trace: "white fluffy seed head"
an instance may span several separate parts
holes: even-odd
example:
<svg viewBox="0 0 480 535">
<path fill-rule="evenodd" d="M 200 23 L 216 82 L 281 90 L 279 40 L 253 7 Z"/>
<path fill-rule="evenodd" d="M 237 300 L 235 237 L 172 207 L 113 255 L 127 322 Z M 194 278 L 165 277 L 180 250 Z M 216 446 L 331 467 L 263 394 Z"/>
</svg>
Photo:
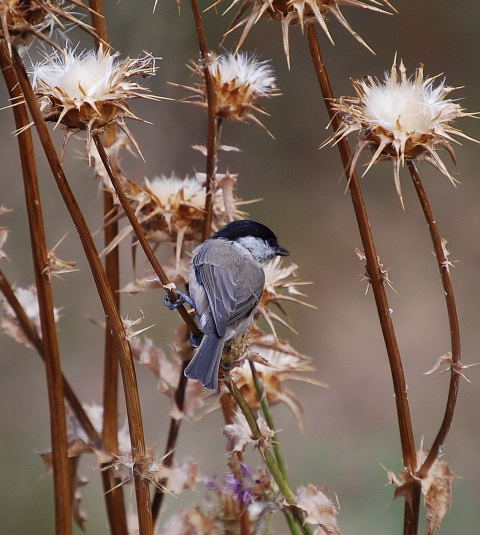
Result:
<svg viewBox="0 0 480 535">
<path fill-rule="evenodd" d="M 219 56 L 209 64 L 209 69 L 214 79 L 216 84 L 223 85 L 225 84 L 234 86 L 236 88 L 244 88 L 247 93 L 253 97 L 269 97 L 276 92 L 275 77 L 271 65 L 266 61 L 258 61 L 254 56 L 250 56 L 245 53 L 230 53 Z"/>
<path fill-rule="evenodd" d="M 125 117 L 135 118 L 127 106 L 126 100 L 137 97 L 156 98 L 146 94 L 147 89 L 130 79 L 137 75 L 147 76 L 155 73 L 155 59 L 150 53 L 135 59 L 127 58 L 123 60 L 119 59 L 119 54 L 100 47 L 98 51 L 92 50 L 77 53 L 76 50 L 68 49 L 63 53 L 55 52 L 33 67 L 31 75 L 34 89 L 43 111 L 47 119 L 62 123 L 66 127 L 76 129 L 99 129 L 116 120 L 120 121 Z"/>
<path fill-rule="evenodd" d="M 334 101 L 332 105 L 340 120 L 340 126 L 330 140 L 337 141 L 354 132 L 359 133 L 359 142 L 352 161 L 352 172 L 363 149 L 369 148 L 374 152 L 365 172 L 375 163 L 382 159 L 391 159 L 394 164 L 394 175 L 397 192 L 402 201 L 399 173 L 400 166 L 407 160 L 426 160 L 432 164 L 454 184 L 455 180 L 450 174 L 437 151 L 439 147 L 444 147 L 454 160 L 455 155 L 451 144 L 454 135 L 471 139 L 452 125 L 452 121 L 462 117 L 475 115 L 465 111 L 458 103 L 448 97 L 456 88 L 446 86 L 444 80 L 436 81 L 437 77 L 424 79 L 423 66 L 419 67 L 413 77 L 408 78 L 403 62 L 398 67 L 395 60 L 390 72 L 386 74 L 383 82 L 370 77 L 352 81 L 357 94 L 353 97 L 342 97 Z"/>
<path fill-rule="evenodd" d="M 433 80 L 426 84 L 418 84 L 416 80 L 408 79 L 403 80 L 399 83 L 392 83 L 391 77 L 387 76 L 382 84 L 365 87 L 363 107 L 364 107 L 365 119 L 373 125 L 380 126 L 394 135 L 400 132 L 405 132 L 418 135 L 433 133 L 439 125 L 461 116 L 461 106 L 449 99 L 444 99 L 446 92 L 451 88 L 446 88 L 443 80 L 435 87 Z"/>
<path fill-rule="evenodd" d="M 155 177 L 147 183 L 150 190 L 158 200 L 161 206 L 168 208 L 176 207 L 180 203 L 187 204 L 198 209 L 203 210 L 205 205 L 205 188 L 201 182 L 196 178 L 188 178 L 182 179 L 174 177 L 159 176 L 161 177 Z"/>
<path fill-rule="evenodd" d="M 215 95 L 215 114 L 217 118 L 238 121 L 252 121 L 266 129 L 254 113 L 265 113 L 257 104 L 258 99 L 279 95 L 275 82 L 275 77 L 271 65 L 266 61 L 260 61 L 254 56 L 243 53 L 228 53 L 208 59 L 208 66 Z M 204 69 L 201 64 L 194 64 L 192 69 L 203 81 L 188 89 L 193 92 L 198 100 L 193 101 L 206 109 L 208 101 Z"/>
</svg>

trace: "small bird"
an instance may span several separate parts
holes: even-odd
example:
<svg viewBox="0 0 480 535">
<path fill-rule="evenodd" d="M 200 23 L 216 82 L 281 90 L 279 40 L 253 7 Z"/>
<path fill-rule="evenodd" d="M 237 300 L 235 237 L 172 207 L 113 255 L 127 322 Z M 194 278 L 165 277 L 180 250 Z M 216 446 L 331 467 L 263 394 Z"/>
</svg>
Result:
<svg viewBox="0 0 480 535">
<path fill-rule="evenodd" d="M 227 341 L 243 333 L 251 324 L 254 312 L 264 289 L 265 275 L 261 265 L 276 255 L 286 256 L 290 253 L 278 244 L 275 234 L 266 226 L 251 220 L 239 220 L 230 223 L 193 251 L 189 281 L 189 292 L 197 314 L 199 327 L 204 335 L 196 353 L 184 372 L 187 377 L 200 381 L 203 386 L 216 390 L 218 383 L 218 372 L 224 346 Z"/>
</svg>

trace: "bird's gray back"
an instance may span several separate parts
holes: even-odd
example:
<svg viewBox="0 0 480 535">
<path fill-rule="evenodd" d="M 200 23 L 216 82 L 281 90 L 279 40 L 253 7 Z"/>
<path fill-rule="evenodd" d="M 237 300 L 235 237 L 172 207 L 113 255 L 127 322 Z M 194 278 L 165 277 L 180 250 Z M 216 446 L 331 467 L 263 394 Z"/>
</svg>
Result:
<svg viewBox="0 0 480 535">
<path fill-rule="evenodd" d="M 194 273 L 197 281 L 205 291 L 214 325 L 218 336 L 224 336 L 227 327 L 244 318 L 249 316 L 257 304 L 263 291 L 265 279 L 264 272 L 261 266 L 250 254 L 237 244 L 220 239 L 210 240 L 201 246 L 195 251 L 192 261 Z"/>
</svg>

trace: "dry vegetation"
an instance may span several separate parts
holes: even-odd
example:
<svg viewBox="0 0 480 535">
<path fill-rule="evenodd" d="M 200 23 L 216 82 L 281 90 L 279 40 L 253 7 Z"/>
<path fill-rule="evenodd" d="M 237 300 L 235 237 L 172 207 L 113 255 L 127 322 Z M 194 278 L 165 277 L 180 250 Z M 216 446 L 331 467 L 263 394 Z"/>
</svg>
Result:
<svg viewBox="0 0 480 535">
<path fill-rule="evenodd" d="M 204 110 L 209 128 L 203 145 L 196 147 L 205 157 L 205 171 L 186 178 L 158 176 L 141 183 L 125 175 L 120 158 L 127 150 L 143 154 L 127 123 L 137 119 L 134 100 L 147 98 L 154 107 L 162 97 L 151 94 L 147 84 L 156 71 L 156 58 L 149 52 L 138 58 L 126 58 L 109 47 L 102 1 L 0 0 L 0 62 L 17 128 L 11 144 L 18 143 L 36 282 L 29 288 L 15 287 L 0 271 L 0 287 L 3 297 L 1 324 L 4 333 L 37 352 L 45 363 L 51 423 L 51 451 L 41 456 L 53 475 L 56 534 L 69 535 L 74 521 L 83 528 L 86 518 L 81 502 L 82 477 L 76 473 L 81 455 L 95 455 L 111 533 L 118 535 L 242 533 L 268 533 L 270 517 L 283 515 L 291 534 L 340 535 L 336 497 L 327 480 L 292 489 L 274 422 L 274 407 L 284 402 L 300 425 L 304 409 L 289 385 L 292 380 L 322 385 L 310 375 L 313 362 L 278 334 L 278 325 L 294 330 L 287 313 L 288 306 L 310 306 L 295 264 L 275 259 L 265 267 L 266 283 L 252 329 L 226 347 L 218 392 L 211 395 L 195 381 L 187 380 L 183 372 L 194 352 L 189 335 L 199 335 L 192 310 L 182 306 L 177 309 L 182 320 L 174 337 L 159 347 L 145 333 L 143 318 L 131 320 L 120 315 L 121 291 L 136 293 L 140 304 L 143 293 L 162 287 L 172 302 L 187 284 L 190 252 L 229 221 L 245 218 L 248 202 L 239 198 L 236 189 L 239 177 L 220 167 L 221 154 L 239 149 L 223 143 L 222 126 L 228 121 L 253 123 L 270 133 L 264 123 L 269 98 L 279 94 L 272 64 L 240 50 L 261 18 L 271 18 L 281 29 L 285 55 L 290 65 L 289 26 L 299 25 L 310 48 L 312 62 L 333 129 L 330 141 L 339 150 L 363 246 L 358 254 L 365 266 L 364 279 L 372 290 L 392 375 L 404 468 L 400 474 L 387 473 L 395 495 L 405 500 L 404 535 L 417 534 L 422 496 L 428 534 L 436 533 L 451 504 L 453 474 L 441 452 L 452 423 L 460 379 L 464 377 L 456 305 L 450 274 L 452 264 L 415 162 L 426 159 L 453 182 L 453 177 L 437 151 L 442 146 L 455 162 L 455 136 L 470 139 L 451 123 L 470 114 L 449 96 L 454 89 L 437 77 L 424 79 L 422 66 L 410 78 L 402 62 L 395 62 L 384 80 L 369 76 L 353 82 L 356 96 L 334 96 L 317 36 L 318 27 L 330 37 L 328 24 L 335 17 L 364 47 L 369 48 L 344 17 L 344 7 L 370 10 L 372 18 L 397 11 L 389 2 L 345 0 L 234 0 L 231 5 L 214 2 L 218 9 L 238 8 L 225 32 L 237 37 L 237 51 L 225 52 L 208 42 L 198 0 L 190 0 L 199 46 L 199 58 L 191 62 L 192 85 L 176 85 L 181 99 Z M 451 335 L 451 351 L 438 362 L 451 375 L 448 398 L 435 441 L 425 449 L 415 444 L 402 362 L 385 289 L 390 282 L 377 254 L 356 169 L 359 158 L 367 148 L 372 154 L 365 173 L 380 160 L 392 160 L 396 188 L 403 206 L 399 169 L 408 168 L 428 225 L 445 295 Z M 55 306 L 51 286 L 53 278 L 67 279 L 75 264 L 57 257 L 57 247 L 47 247 L 31 131 L 38 134 L 54 178 L 80 240 L 105 314 L 104 392 L 102 404 L 84 405 L 63 375 L 56 323 L 63 312 Z M 199 419 L 216 410 L 223 411 L 226 446 L 226 466 L 223 480 L 202 473 L 193 458 L 178 459 L 175 454 L 186 421 Z M 90 165 L 103 191 L 104 243 L 100 252 L 61 165 L 72 135 L 82 137 L 86 165 Z M 154 375 L 158 390 L 167 396 L 170 425 L 162 456 L 146 447 L 135 365 L 145 366 Z M 132 247 L 134 259 L 145 253 L 150 267 L 121 289 L 118 248 Z M 184 489 L 196 489 L 198 505 L 166 520 L 161 513 L 165 493 L 180 495 Z M 40 63 L 31 65 L 25 51 L 39 39 L 52 49 Z M 89 34 L 82 43 L 65 43 L 64 22 L 79 25 Z M 121 425 L 117 383 L 120 370 L 128 421 Z M 125 487 L 132 483 L 135 493 L 135 515 L 127 514 Z M 0 227 L 0 260 L 8 257 L 8 228 Z M 51 137 L 51 127 L 65 131 L 65 145 L 56 148 Z M 247 466 L 244 457 L 247 448 L 258 451 L 257 467 Z M 2 221 L 8 221 L 8 208 L 1 206 Z M 93 36 L 96 47 L 82 51 Z M 355 145 L 352 153 L 347 138 Z"/>
</svg>

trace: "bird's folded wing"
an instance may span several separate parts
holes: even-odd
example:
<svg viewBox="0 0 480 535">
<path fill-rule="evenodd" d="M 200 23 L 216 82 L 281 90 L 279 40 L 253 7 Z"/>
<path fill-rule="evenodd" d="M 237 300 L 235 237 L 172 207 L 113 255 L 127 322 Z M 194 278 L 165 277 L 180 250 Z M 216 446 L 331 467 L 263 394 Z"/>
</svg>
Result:
<svg viewBox="0 0 480 535">
<path fill-rule="evenodd" d="M 264 287 L 264 273 L 262 268 L 256 263 L 247 259 L 233 262 L 224 262 L 213 252 L 199 255 L 194 258 L 194 267 L 197 280 L 205 289 L 218 336 L 222 337 L 225 333 L 227 326 L 244 317 L 248 316 L 258 303 Z"/>
</svg>

